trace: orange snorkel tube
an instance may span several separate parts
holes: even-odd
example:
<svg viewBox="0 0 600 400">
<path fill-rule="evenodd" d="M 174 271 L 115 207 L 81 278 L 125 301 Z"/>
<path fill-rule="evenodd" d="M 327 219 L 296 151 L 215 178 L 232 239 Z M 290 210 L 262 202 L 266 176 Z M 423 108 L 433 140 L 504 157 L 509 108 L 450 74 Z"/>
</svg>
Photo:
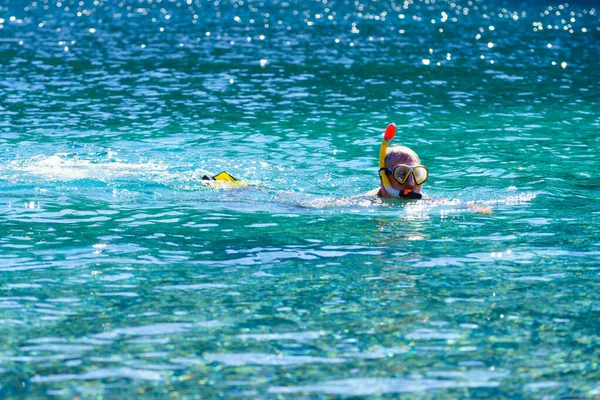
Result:
<svg viewBox="0 0 600 400">
<path fill-rule="evenodd" d="M 421 194 L 408 189 L 402 192 L 400 190 L 393 188 L 386 173 L 388 170 L 385 165 L 385 159 L 389 142 L 392 140 L 396 132 L 396 127 L 394 123 L 389 124 L 384 133 L 379 156 L 379 174 L 382 185 L 391 196 L 397 198 L 419 199 L 423 198 Z"/>
</svg>

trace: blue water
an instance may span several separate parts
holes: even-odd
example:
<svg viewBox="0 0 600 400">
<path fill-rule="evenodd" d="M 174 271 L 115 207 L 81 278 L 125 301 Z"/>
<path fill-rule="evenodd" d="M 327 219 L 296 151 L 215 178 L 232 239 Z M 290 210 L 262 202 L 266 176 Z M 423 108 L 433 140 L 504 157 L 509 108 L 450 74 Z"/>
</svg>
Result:
<svg viewBox="0 0 600 400">
<path fill-rule="evenodd" d="M 599 347 L 600 176 L 599 171 L 600 18 L 594 2 L 406 1 L 212 1 L 138 0 L 2 1 L 0 9 L 0 398 L 327 398 L 331 397 L 440 398 L 592 398 L 600 396 Z M 391 121 L 399 127 L 393 143 L 413 147 L 431 173 L 422 190 L 431 201 L 396 201 L 358 196 L 376 187 L 380 135 Z M 231 189 L 203 185 L 200 178 L 226 170 L 249 185 Z M 477 213 L 473 207 L 491 207 L 492 214 Z"/>
</svg>

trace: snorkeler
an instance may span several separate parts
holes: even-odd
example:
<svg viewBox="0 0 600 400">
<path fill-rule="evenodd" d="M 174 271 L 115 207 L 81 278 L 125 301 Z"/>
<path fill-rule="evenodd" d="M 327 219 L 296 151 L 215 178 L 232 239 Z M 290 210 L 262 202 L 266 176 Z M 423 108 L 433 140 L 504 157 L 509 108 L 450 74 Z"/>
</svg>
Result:
<svg viewBox="0 0 600 400">
<path fill-rule="evenodd" d="M 388 144 L 394 137 L 396 130 L 396 126 L 392 123 L 386 129 L 380 150 L 379 165 L 380 187 L 367 192 L 365 196 L 376 196 L 384 198 L 411 199 L 422 199 L 421 186 L 428 178 L 428 169 L 421 164 L 419 157 L 414 151 L 407 147 L 403 146 L 395 146 L 388 149 Z"/>
<path fill-rule="evenodd" d="M 428 178 L 428 170 L 421 163 L 418 155 L 412 150 L 404 146 L 395 146 L 388 149 L 388 144 L 394 137 L 396 131 L 396 127 L 393 123 L 387 126 L 380 149 L 379 162 L 379 173 L 381 186 L 370 191 L 364 194 L 366 196 L 376 196 L 384 198 L 411 199 L 422 199 L 421 186 Z M 204 175 L 201 182 L 212 187 L 227 188 L 243 187 L 248 185 L 248 182 L 239 181 L 230 174 L 224 171 L 214 176 Z"/>
</svg>

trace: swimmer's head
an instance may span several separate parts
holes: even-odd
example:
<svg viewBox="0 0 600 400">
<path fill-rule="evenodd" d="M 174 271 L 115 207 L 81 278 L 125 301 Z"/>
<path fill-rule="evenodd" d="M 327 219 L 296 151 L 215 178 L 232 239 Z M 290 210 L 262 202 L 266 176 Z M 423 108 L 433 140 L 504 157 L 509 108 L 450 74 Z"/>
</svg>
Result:
<svg viewBox="0 0 600 400">
<path fill-rule="evenodd" d="M 412 150 L 405 146 L 395 146 L 387 148 L 385 160 L 386 173 L 393 188 L 398 190 L 403 193 L 420 193 L 422 185 L 428 177 L 428 172 L 421 164 L 419 156 Z"/>
</svg>

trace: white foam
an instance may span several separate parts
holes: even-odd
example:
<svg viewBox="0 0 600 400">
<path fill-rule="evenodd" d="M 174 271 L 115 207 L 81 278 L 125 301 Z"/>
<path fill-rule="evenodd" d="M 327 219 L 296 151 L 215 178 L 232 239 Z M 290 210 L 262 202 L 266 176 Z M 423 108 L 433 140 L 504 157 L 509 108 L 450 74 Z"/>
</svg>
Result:
<svg viewBox="0 0 600 400">
<path fill-rule="evenodd" d="M 11 164 L 12 169 L 48 179 L 53 180 L 66 181 L 88 179 L 107 181 L 129 178 L 139 178 L 140 175 L 167 178 L 171 177 L 166 166 L 160 163 L 153 162 L 139 163 L 129 163 L 118 160 L 112 158 L 110 152 L 106 160 L 98 162 L 93 162 L 89 160 L 76 158 L 67 158 L 68 154 L 61 153 L 50 156 L 40 156 L 34 157 L 20 165 L 16 161 Z"/>
</svg>

